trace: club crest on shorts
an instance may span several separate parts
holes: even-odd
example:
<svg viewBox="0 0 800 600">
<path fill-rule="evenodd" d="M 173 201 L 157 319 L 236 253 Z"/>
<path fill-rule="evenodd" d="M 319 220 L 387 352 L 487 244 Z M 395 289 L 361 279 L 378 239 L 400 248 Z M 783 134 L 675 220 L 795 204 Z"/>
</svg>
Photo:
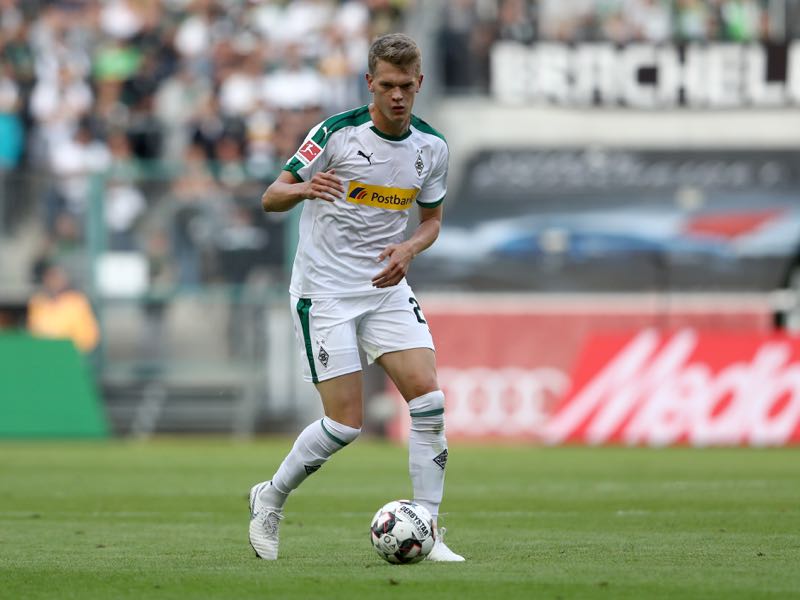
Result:
<svg viewBox="0 0 800 600">
<path fill-rule="evenodd" d="M 318 356 L 318 359 L 323 366 L 327 368 L 330 356 L 329 355 L 322 345 L 320 345 Z"/>
<path fill-rule="evenodd" d="M 448 450 L 444 449 L 442 452 L 432 459 L 440 468 L 444 470 L 447 462 L 448 456 Z"/>
</svg>

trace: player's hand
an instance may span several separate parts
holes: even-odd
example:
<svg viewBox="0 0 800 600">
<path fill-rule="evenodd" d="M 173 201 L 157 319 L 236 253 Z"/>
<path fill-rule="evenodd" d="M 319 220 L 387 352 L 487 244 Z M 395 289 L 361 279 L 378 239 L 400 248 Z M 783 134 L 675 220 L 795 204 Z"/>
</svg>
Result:
<svg viewBox="0 0 800 600">
<path fill-rule="evenodd" d="M 414 255 L 410 245 L 406 243 L 388 245 L 377 258 L 378 263 L 388 258 L 388 262 L 384 269 L 379 272 L 372 280 L 372 286 L 379 288 L 391 287 L 398 284 L 405 276 L 408 271 L 409 267 Z"/>
<path fill-rule="evenodd" d="M 341 179 L 335 175 L 335 170 L 332 169 L 328 171 L 315 173 L 311 180 L 307 182 L 307 189 L 304 195 L 309 199 L 318 199 L 333 202 L 341 198 L 344 193 L 344 187 Z"/>
</svg>

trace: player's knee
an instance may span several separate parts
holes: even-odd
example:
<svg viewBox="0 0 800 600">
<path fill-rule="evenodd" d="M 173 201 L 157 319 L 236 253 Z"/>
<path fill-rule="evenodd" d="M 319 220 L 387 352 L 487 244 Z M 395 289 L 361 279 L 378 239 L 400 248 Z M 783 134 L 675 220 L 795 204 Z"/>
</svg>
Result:
<svg viewBox="0 0 800 600">
<path fill-rule="evenodd" d="M 326 416 L 334 421 L 352 428 L 360 429 L 363 424 L 363 406 L 359 397 L 358 401 L 353 399 L 341 400 L 332 400 L 329 397 L 323 400 L 324 410 Z"/>
<path fill-rule="evenodd" d="M 436 390 L 415 398 L 408 402 L 411 419 L 411 428 L 416 431 L 430 431 L 437 432 L 443 430 L 444 426 L 444 418 L 445 398 L 442 390 Z"/>
<path fill-rule="evenodd" d="M 435 372 L 428 374 L 424 373 L 420 374 L 416 374 L 409 377 L 403 382 L 403 392 L 406 398 L 410 398 L 414 399 L 439 391 L 437 378 Z"/>
</svg>

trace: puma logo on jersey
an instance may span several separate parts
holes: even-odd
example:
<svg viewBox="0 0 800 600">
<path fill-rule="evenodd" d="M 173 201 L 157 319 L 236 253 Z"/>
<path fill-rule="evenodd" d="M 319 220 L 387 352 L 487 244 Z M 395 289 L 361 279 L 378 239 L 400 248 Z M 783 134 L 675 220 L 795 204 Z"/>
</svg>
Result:
<svg viewBox="0 0 800 600">
<path fill-rule="evenodd" d="M 362 157 L 366 159 L 371 166 L 371 157 L 374 153 L 369 154 L 371 155 L 366 155 L 363 151 L 359 150 L 358 149 L 357 155 Z"/>
<path fill-rule="evenodd" d="M 404 210 L 410 208 L 416 198 L 418 190 L 414 188 L 400 188 L 379 186 L 367 184 L 357 181 L 351 181 L 347 193 L 347 200 L 352 203 L 359 204 L 391 210 Z"/>
</svg>

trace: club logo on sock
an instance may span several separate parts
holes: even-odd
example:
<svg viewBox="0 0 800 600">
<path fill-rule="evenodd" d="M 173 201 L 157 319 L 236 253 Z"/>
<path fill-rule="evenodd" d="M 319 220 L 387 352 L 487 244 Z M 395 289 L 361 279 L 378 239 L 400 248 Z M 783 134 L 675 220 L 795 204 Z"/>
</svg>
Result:
<svg viewBox="0 0 800 600">
<path fill-rule="evenodd" d="M 322 345 L 320 347 L 318 358 L 319 360 L 322 365 L 327 368 L 328 365 L 329 355 Z"/>
<path fill-rule="evenodd" d="M 305 469 L 307 475 L 311 475 L 312 474 L 321 468 L 321 465 L 304 465 L 304 469 Z"/>
<path fill-rule="evenodd" d="M 440 468 L 444 470 L 447 462 L 448 456 L 448 450 L 446 449 L 442 451 L 442 452 L 432 459 Z"/>
</svg>

